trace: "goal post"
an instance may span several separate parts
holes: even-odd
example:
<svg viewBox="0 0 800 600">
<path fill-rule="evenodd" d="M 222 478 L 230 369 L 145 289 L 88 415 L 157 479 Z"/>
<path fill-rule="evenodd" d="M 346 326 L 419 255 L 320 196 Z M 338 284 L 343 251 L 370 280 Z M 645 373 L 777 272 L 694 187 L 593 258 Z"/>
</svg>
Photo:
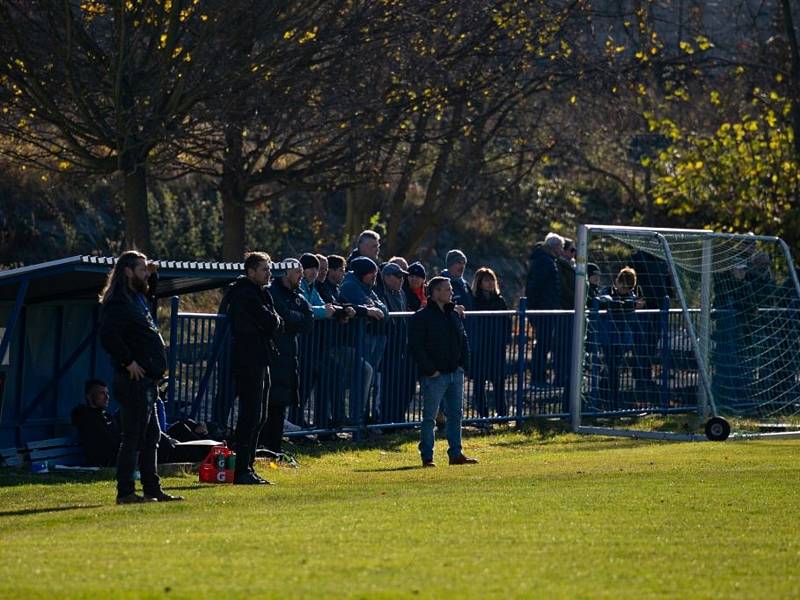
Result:
<svg viewBox="0 0 800 600">
<path fill-rule="evenodd" d="M 778 237 L 723 233 L 698 229 L 649 228 L 581 224 L 577 237 L 575 312 L 586 317 L 573 319 L 572 371 L 570 397 L 572 431 L 664 439 L 727 439 L 732 424 L 737 437 L 797 435 L 800 431 L 800 282 L 787 244 Z"/>
</svg>

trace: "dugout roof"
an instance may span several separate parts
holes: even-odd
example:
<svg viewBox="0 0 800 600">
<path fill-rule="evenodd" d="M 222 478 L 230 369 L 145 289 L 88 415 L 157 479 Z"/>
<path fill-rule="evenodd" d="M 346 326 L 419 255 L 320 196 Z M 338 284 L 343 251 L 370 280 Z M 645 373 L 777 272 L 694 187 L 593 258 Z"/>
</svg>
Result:
<svg viewBox="0 0 800 600">
<path fill-rule="evenodd" d="M 117 259 L 110 257 L 86 256 L 74 256 L 66 258 L 13 269 L 0 272 L 0 302 L 14 301 L 20 284 L 27 279 L 29 285 L 25 298 L 26 304 L 51 301 L 96 299 L 105 282 L 106 276 Z M 242 273 L 243 263 L 159 260 L 154 262 L 158 265 L 159 281 L 156 294 L 160 298 L 222 287 Z"/>
</svg>

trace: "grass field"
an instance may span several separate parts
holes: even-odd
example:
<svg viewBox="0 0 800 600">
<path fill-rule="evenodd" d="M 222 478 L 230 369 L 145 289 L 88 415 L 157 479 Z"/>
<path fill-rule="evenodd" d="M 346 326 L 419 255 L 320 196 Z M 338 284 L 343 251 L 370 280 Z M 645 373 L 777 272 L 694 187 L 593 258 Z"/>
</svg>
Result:
<svg viewBox="0 0 800 600">
<path fill-rule="evenodd" d="M 53 597 L 203 598 L 207 597 L 494 598 L 682 597 L 797 598 L 800 594 L 800 440 L 680 444 L 508 431 L 465 438 L 465 451 L 481 460 L 480 465 L 448 467 L 442 444 L 437 445 L 438 469 L 419 469 L 413 433 L 386 437 L 365 446 L 325 446 L 300 453 L 301 469 L 268 470 L 267 476 L 279 485 L 259 487 L 196 484 L 196 476 L 164 479 L 165 489 L 186 495 L 187 503 L 115 507 L 113 482 L 55 475 L 21 476 L 7 472 L 0 474 L 0 597 L 19 599 Z"/>
</svg>

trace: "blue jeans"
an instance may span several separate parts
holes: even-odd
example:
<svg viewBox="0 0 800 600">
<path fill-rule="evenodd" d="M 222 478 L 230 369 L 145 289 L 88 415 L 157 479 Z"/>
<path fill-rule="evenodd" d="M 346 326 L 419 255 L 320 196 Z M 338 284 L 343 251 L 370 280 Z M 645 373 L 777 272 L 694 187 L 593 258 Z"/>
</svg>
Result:
<svg viewBox="0 0 800 600">
<path fill-rule="evenodd" d="M 434 378 L 426 377 L 421 378 L 421 385 L 423 397 L 423 415 L 419 448 L 422 460 L 428 461 L 433 460 L 435 419 L 441 404 L 446 416 L 446 434 L 448 442 L 448 457 L 453 458 L 462 455 L 461 437 L 464 372 L 462 368 L 452 373 L 440 374 Z"/>
</svg>

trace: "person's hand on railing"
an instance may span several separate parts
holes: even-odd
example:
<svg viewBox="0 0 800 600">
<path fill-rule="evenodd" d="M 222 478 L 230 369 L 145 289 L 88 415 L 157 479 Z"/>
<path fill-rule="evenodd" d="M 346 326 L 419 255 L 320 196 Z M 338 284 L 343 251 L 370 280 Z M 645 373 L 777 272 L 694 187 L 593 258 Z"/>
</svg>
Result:
<svg viewBox="0 0 800 600">
<path fill-rule="evenodd" d="M 326 318 L 330 318 L 334 315 L 335 311 L 335 310 L 334 306 L 330 303 L 326 303 L 324 306 L 325 310 L 325 316 Z"/>
<path fill-rule="evenodd" d="M 356 312 L 353 306 L 345 306 L 344 308 L 344 312 L 345 318 L 349 319 L 354 317 L 356 314 Z"/>
<path fill-rule="evenodd" d="M 379 321 L 384 319 L 384 314 L 379 308 L 375 307 L 367 307 L 367 316 L 374 319 L 379 320 Z"/>
<path fill-rule="evenodd" d="M 463 319 L 465 316 L 465 307 L 462 305 L 458 304 L 454 306 L 453 310 Z"/>
</svg>

